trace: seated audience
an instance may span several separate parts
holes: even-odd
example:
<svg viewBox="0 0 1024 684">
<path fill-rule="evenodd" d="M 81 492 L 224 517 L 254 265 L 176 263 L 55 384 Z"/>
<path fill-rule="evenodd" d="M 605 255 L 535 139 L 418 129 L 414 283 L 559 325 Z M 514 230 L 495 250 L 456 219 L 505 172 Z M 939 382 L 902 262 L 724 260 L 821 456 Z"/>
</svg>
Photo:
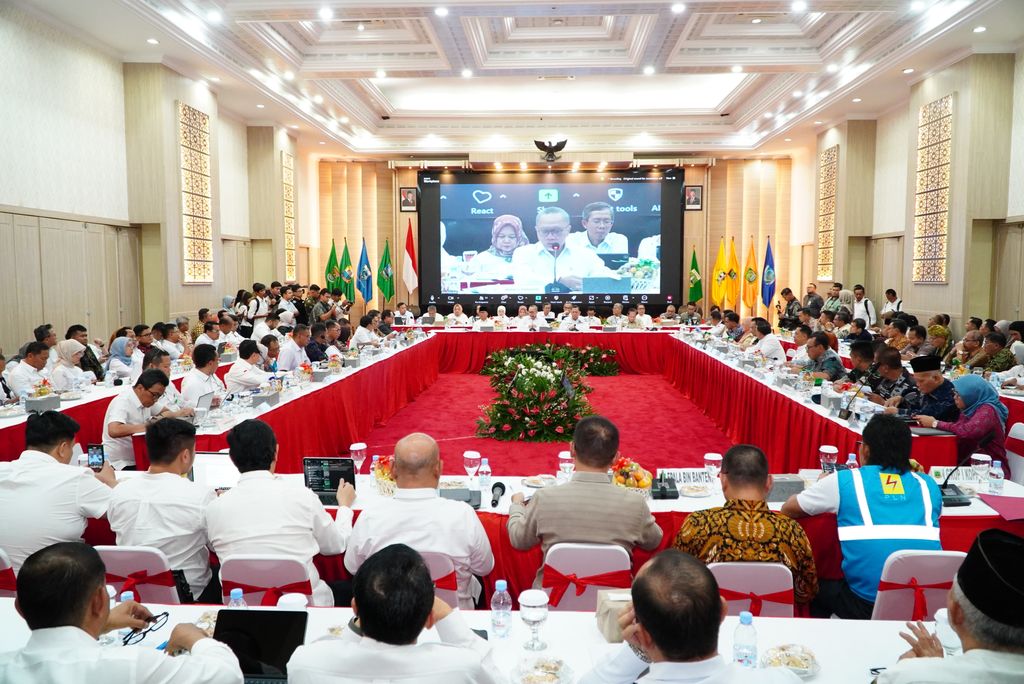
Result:
<svg viewBox="0 0 1024 684">
<path fill-rule="evenodd" d="M 871 401 L 888 406 L 894 406 L 898 404 L 896 397 L 901 397 L 918 391 L 913 377 L 903 366 L 901 357 L 897 351 L 891 348 L 881 351 L 877 355 L 878 374 L 881 378 L 872 388 L 872 392 L 867 395 Z"/>
<path fill-rule="evenodd" d="M 479 331 L 482 329 L 493 329 L 494 325 L 494 320 L 490 317 L 489 308 L 482 306 L 478 309 L 477 316 L 473 322 L 472 327 L 473 331 Z"/>
<path fill-rule="evenodd" d="M 933 348 L 932 354 L 942 359 L 949 351 L 950 343 L 951 333 L 947 327 L 943 325 L 932 325 L 927 330 L 928 339 L 927 344 Z"/>
<path fill-rule="evenodd" d="M 995 460 L 1001 460 L 1006 468 L 1005 432 L 1009 409 L 1001 402 L 995 389 L 981 377 L 974 375 L 966 375 L 958 378 L 952 382 L 956 406 L 961 413 L 954 422 L 942 420 L 935 416 L 924 413 L 917 416 L 921 425 L 954 433 L 957 437 L 959 460 L 963 459 L 976 452 L 988 454 Z"/>
<path fill-rule="evenodd" d="M 790 518 L 773 512 L 767 507 L 766 498 L 773 482 L 767 459 L 761 450 L 752 445 L 735 445 L 724 454 L 720 476 L 726 506 L 694 512 L 687 517 L 675 538 L 674 547 L 690 554 L 705 563 L 730 562 L 759 562 L 782 563 L 792 571 L 797 604 L 808 604 L 817 592 L 818 580 L 809 541 L 802 527 Z"/>
<path fill-rule="evenodd" d="M 878 382 L 877 368 L 872 368 L 874 360 L 874 348 L 870 341 L 856 341 L 851 344 L 849 352 L 852 368 L 846 373 L 846 380 L 853 383 L 860 383 L 863 379 L 865 386 L 863 392 L 874 391 L 874 385 Z"/>
<path fill-rule="evenodd" d="M 231 393 L 237 393 L 256 389 L 269 380 L 271 374 L 259 368 L 261 357 L 257 343 L 252 340 L 245 340 L 240 344 L 238 354 L 239 358 L 232 365 L 225 377 L 226 392 Z"/>
<path fill-rule="evenodd" d="M 193 349 L 193 366 L 186 374 L 182 380 L 181 387 L 181 396 L 184 403 L 191 407 L 197 406 L 199 399 L 207 394 L 213 393 L 217 396 L 225 391 L 224 383 L 217 375 L 217 370 L 219 366 L 219 355 L 216 348 L 210 345 L 200 344 Z"/>
<path fill-rule="evenodd" d="M 559 329 L 569 331 L 587 331 L 590 327 L 590 322 L 580 315 L 581 311 L 579 305 L 571 305 L 570 314 L 561 320 Z"/>
<path fill-rule="evenodd" d="M 836 312 L 823 309 L 818 318 L 818 331 L 826 332 L 834 334 L 836 329 L 835 322 Z"/>
<path fill-rule="evenodd" d="M 70 462 L 74 457 L 75 436 L 79 429 L 78 422 L 54 410 L 40 414 L 30 414 L 25 425 L 25 449 L 16 460 L 0 462 L 0 519 L 6 522 L 0 526 L 0 547 L 9 556 L 16 573 L 29 555 L 42 548 L 58 542 L 80 540 L 88 518 L 100 518 L 106 513 L 112 489 L 116 483 L 112 467 L 106 463 L 98 474 Z"/>
<path fill-rule="evenodd" d="M 418 684 L 496 684 L 503 679 L 491 657 L 490 645 L 468 627 L 461 614 L 436 597 L 428 568 L 418 553 L 406 545 L 397 543 L 383 548 L 366 559 L 354 577 L 352 609 L 355 614 L 340 637 L 323 639 L 297 648 L 288 664 L 288 679 L 294 684 L 313 684 L 323 682 L 414 682 Z M 417 641 L 423 630 L 436 629 L 438 640 Z"/>
<path fill-rule="evenodd" d="M 942 501 L 938 486 L 931 477 L 912 472 L 910 464 L 911 436 L 909 427 L 895 416 L 875 415 L 864 429 L 860 452 L 861 468 L 830 473 L 801 493 L 791 496 L 782 507 L 782 512 L 794 518 L 825 513 L 836 513 L 844 579 L 838 580 L 820 580 L 818 594 L 812 603 L 812 616 L 826 618 L 834 614 L 844 619 L 870 619 L 884 563 L 892 552 L 900 550 L 940 550 L 939 525 Z"/>
<path fill-rule="evenodd" d="M 805 307 L 798 310 L 798 325 L 804 325 L 809 327 L 812 331 L 812 333 L 821 331 L 820 310 L 817 316 L 812 316 L 812 309 Z"/>
<path fill-rule="evenodd" d="M 172 569 L 183 571 L 195 600 L 201 603 L 221 603 L 220 584 L 212 580 L 205 520 L 206 507 L 217 498 L 215 491 L 192 482 L 186 477 L 195 462 L 195 428 L 189 423 L 175 419 L 167 419 L 147 426 L 146 443 L 150 466 L 147 472 L 119 483 L 111 497 L 107 514 L 110 525 L 119 546 L 143 546 L 159 549 L 167 557 Z"/>
<path fill-rule="evenodd" d="M 790 358 L 790 368 L 796 370 L 802 370 L 804 366 L 810 363 L 810 359 L 807 352 L 807 344 L 813 334 L 812 329 L 806 325 L 800 325 L 793 331 L 793 341 L 796 347 L 787 352 L 787 357 Z"/>
<path fill-rule="evenodd" d="M 722 312 L 718 309 L 711 311 L 708 322 L 711 327 L 709 332 L 712 337 L 721 337 L 725 331 Z"/>
<path fill-rule="evenodd" d="M 847 336 L 847 340 L 852 342 L 859 341 L 872 341 L 874 337 L 868 329 L 866 322 L 860 318 L 854 318 L 851 322 L 849 332 Z"/>
<path fill-rule="evenodd" d="M 295 326 L 290 338 L 281 344 L 279 356 L 277 362 L 278 370 L 285 372 L 290 372 L 309 362 L 306 350 L 310 337 L 310 327 L 300 324 Z"/>
<path fill-rule="evenodd" d="M 1006 335 L 1000 332 L 992 332 L 985 336 L 985 340 L 983 348 L 986 353 L 989 357 L 989 361 L 985 367 L 985 372 L 1004 372 L 1010 369 L 1017 364 L 1016 358 L 1011 349 L 1007 347 L 1007 339 Z"/>
<path fill-rule="evenodd" d="M 605 324 L 609 326 L 621 327 L 626 322 L 626 316 L 622 314 L 623 308 L 621 303 L 614 303 L 612 306 L 612 314 L 605 320 Z"/>
<path fill-rule="evenodd" d="M 768 321 L 762 318 L 755 318 L 752 322 L 753 333 L 757 340 L 756 344 L 748 348 L 748 352 L 759 352 L 771 365 L 780 365 L 786 362 L 786 353 Z"/>
<path fill-rule="evenodd" d="M 159 330 L 160 339 L 153 342 L 153 347 L 166 352 L 170 357 L 171 361 L 176 361 L 184 352 L 184 346 L 180 341 L 180 334 L 175 326 L 169 323 L 167 324 L 158 324 L 154 326 L 154 336 Z"/>
<path fill-rule="evenodd" d="M 90 385 L 96 378 L 91 372 L 83 371 L 79 365 L 87 347 L 72 339 L 66 339 L 58 343 L 55 348 L 57 352 L 57 361 L 51 372 L 50 381 L 54 391 L 61 392 L 71 390 L 78 386 Z"/>
<path fill-rule="evenodd" d="M 886 412 L 912 416 L 923 415 L 933 416 L 942 421 L 956 421 L 960 413 L 955 402 L 955 393 L 953 384 L 942 375 L 940 358 L 930 355 L 915 358 L 910 361 L 913 371 L 913 379 L 918 392 L 893 396 L 888 402 Z"/>
<path fill-rule="evenodd" d="M 461 304 L 456 303 L 453 308 L 453 312 L 447 316 L 447 322 L 451 325 L 469 325 L 469 317 L 463 312 L 463 308 Z"/>
<path fill-rule="evenodd" d="M 908 323 L 903 318 L 893 318 L 884 332 L 887 339 L 887 343 L 890 347 L 902 352 L 910 343 L 907 334 L 909 327 Z"/>
<path fill-rule="evenodd" d="M 266 317 L 257 321 L 254 326 L 251 339 L 256 340 L 260 340 L 264 337 L 272 334 L 280 340 L 285 337 L 277 329 L 281 322 L 279 309 L 268 313 Z"/>
<path fill-rule="evenodd" d="M 173 382 L 169 382 L 166 387 L 162 398 L 157 402 L 157 406 L 161 408 L 160 414 L 165 418 L 178 418 L 195 415 L 195 408 L 187 405 Z M 154 369 L 161 370 L 169 379 L 171 372 L 170 356 L 161 349 L 153 348 L 145 355 L 143 363 L 143 370 Z"/>
<path fill-rule="evenodd" d="M 956 361 L 970 369 L 979 368 L 984 368 L 990 360 L 988 355 L 983 348 L 984 336 L 979 330 L 970 330 L 965 333 L 964 338 L 950 350 L 944 358 L 944 362 L 949 365 Z"/>
<path fill-rule="evenodd" d="M 901 351 L 902 360 L 909 360 L 914 357 L 921 356 L 932 355 L 936 353 L 936 349 L 928 342 L 928 335 L 927 330 L 924 326 L 918 325 L 908 327 L 907 336 L 908 343 Z"/>
<path fill-rule="evenodd" d="M 28 643 L 21 649 L 0 653 L 0 681 L 13 683 L 57 684 L 67 682 L 78 684 L 105 684 L 115 682 L 187 682 L 195 684 L 242 684 L 243 676 L 236 657 L 228 646 L 207 636 L 199 627 L 189 623 L 177 624 L 168 634 L 166 647 L 160 650 L 143 646 L 127 648 L 99 646 L 98 637 L 114 630 L 140 631 L 152 626 L 153 615 L 147 608 L 133 601 L 122 602 L 112 609 L 106 589 L 106 569 L 100 555 L 91 547 L 79 542 L 63 542 L 38 550 L 27 559 L 18 576 L 15 608 L 32 631 Z M 171 653 L 190 652 L 189 657 L 170 657 Z"/>
<path fill-rule="evenodd" d="M 241 474 L 237 485 L 208 505 L 206 513 L 207 532 L 211 547 L 220 559 L 241 554 L 284 554 L 305 563 L 313 590 L 310 605 L 322 606 L 348 605 L 347 591 L 334 594 L 331 587 L 321 579 L 312 560 L 316 554 L 336 555 L 344 552 L 351 529 L 353 515 L 351 505 L 355 498 L 355 489 L 342 479 L 336 494 L 340 505 L 336 521 L 327 512 L 316 493 L 273 476 L 277 461 L 278 443 L 270 425 L 250 418 L 229 430 L 227 437 L 230 458 Z"/>
<path fill-rule="evenodd" d="M 281 344 L 276 336 L 268 335 L 260 340 L 259 345 L 259 350 L 261 355 L 260 364 L 261 369 L 273 375 L 277 373 L 277 360 L 279 356 Z"/>
<path fill-rule="evenodd" d="M 1024 364 L 1024 321 L 1018 320 L 1011 323 L 1009 327 L 1009 332 L 1008 337 L 1009 343 L 1009 347 L 1014 354 L 1016 360 L 1016 364 Z"/>
<path fill-rule="evenodd" d="M 522 550 L 530 549 L 540 542 L 544 554 L 556 543 L 569 542 L 617 544 L 630 553 L 635 545 L 647 550 L 657 548 L 663 534 L 643 498 L 613 484 L 607 472 L 619 452 L 619 431 L 612 422 L 602 416 L 587 416 L 577 423 L 570 449 L 576 467 L 570 482 L 561 486 L 538 490 L 528 503 L 521 492 L 512 496 L 508 524 L 508 533 L 512 547 Z M 543 570 L 542 566 L 538 570 L 533 586 L 538 589 L 542 587 Z"/>
<path fill-rule="evenodd" d="M 359 349 L 366 346 L 379 346 L 380 342 L 380 338 L 375 334 L 376 324 L 376 317 L 370 314 L 365 314 L 360 319 L 359 326 L 357 327 L 349 341 L 349 349 Z"/>
<path fill-rule="evenodd" d="M 411 311 L 409 311 L 408 306 L 405 302 L 399 302 L 395 314 L 395 321 L 394 325 L 402 326 L 413 325 L 415 321 L 415 318 Z"/>
<path fill-rule="evenodd" d="M 935 634 L 929 634 L 922 623 L 907 623 L 910 632 L 899 635 L 912 646 L 895 666 L 886 669 L 876 680 L 877 684 L 961 684 L 965 682 L 983 682 L 987 684 L 1019 684 L 1024 672 L 1024 586 L 1019 569 L 1024 565 L 1024 540 L 1003 530 L 990 529 L 982 532 L 976 537 L 954 580 L 947 599 L 949 625 L 959 638 L 964 653 L 954 656 L 945 656 L 944 648 Z"/>
<path fill-rule="evenodd" d="M 47 365 L 49 356 L 49 349 L 44 342 L 30 342 L 26 347 L 20 362 L 13 366 L 8 372 L 7 381 L 12 392 L 18 397 L 29 396 L 34 392 L 36 386 L 46 378 L 44 371 Z"/>
<path fill-rule="evenodd" d="M 637 319 L 645 329 L 653 327 L 653 319 L 650 315 L 646 313 L 646 305 L 642 303 L 637 305 Z"/>
<path fill-rule="evenodd" d="M 644 328 L 642 323 L 638 317 L 638 308 L 630 306 L 627 312 L 625 321 L 620 324 L 620 329 L 636 330 L 640 330 Z"/>
<path fill-rule="evenodd" d="M 88 336 L 88 330 L 82 325 L 76 324 L 70 326 L 65 335 L 66 340 L 75 340 L 85 347 L 83 354 L 79 363 L 80 368 L 84 371 L 93 373 L 94 378 L 98 381 L 104 380 L 103 365 L 99 358 L 102 353 L 102 348 L 91 345 Z"/>
<path fill-rule="evenodd" d="M 394 314 L 390 309 L 386 309 L 381 312 L 380 321 L 378 325 L 378 332 L 386 337 L 391 335 L 395 332 L 392 326 L 395 326 L 395 319 Z"/>
<path fill-rule="evenodd" d="M 744 332 L 740 324 L 740 318 L 738 314 L 732 311 L 727 311 L 723 313 L 724 331 L 724 335 L 726 339 L 735 342 L 739 341 Z"/>
<path fill-rule="evenodd" d="M 437 324 L 439 317 L 436 306 L 432 304 L 427 307 L 426 312 L 419 318 L 418 323 L 420 325 L 432 325 Z"/>
<path fill-rule="evenodd" d="M 117 470 L 125 469 L 134 470 L 136 463 L 132 435 L 145 431 L 147 425 L 152 421 L 169 415 L 171 411 L 160 402 L 170 381 L 165 373 L 156 369 L 144 370 L 132 387 L 126 388 L 111 401 L 104 416 L 103 443 L 106 459 Z"/>
<path fill-rule="evenodd" d="M 216 350 L 219 344 L 227 340 L 222 339 L 220 328 L 217 323 L 208 320 L 203 326 L 202 334 L 196 337 L 193 347 L 197 347 L 203 344 L 213 346 Z"/>
<path fill-rule="evenodd" d="M 741 350 L 747 350 L 756 342 L 757 338 L 754 334 L 753 329 L 753 319 L 749 317 L 743 317 L 740 325 L 742 332 L 738 340 L 739 345 Z"/>
<path fill-rule="evenodd" d="M 310 340 L 307 344 L 305 349 L 307 357 L 311 363 L 316 363 L 327 360 L 327 348 L 326 327 L 325 323 L 317 322 L 310 327 Z"/>
<path fill-rule="evenodd" d="M 438 495 L 438 484 L 443 470 L 437 442 L 426 434 L 414 433 L 400 440 L 395 446 L 393 471 L 397 486 L 395 496 L 363 511 L 353 528 L 345 556 L 345 567 L 354 574 L 366 559 L 390 543 L 407 543 L 419 552 L 433 552 L 445 555 L 453 561 L 457 577 L 460 608 L 472 610 L 482 588 L 476 576 L 486 576 L 494 568 L 494 559 L 487 536 L 479 519 L 473 509 L 461 502 L 443 498 Z"/>
<path fill-rule="evenodd" d="M 851 314 L 844 310 L 842 310 L 835 316 L 835 327 L 833 331 L 837 338 L 838 339 L 846 339 L 850 336 L 852 329 L 852 323 L 853 319 Z"/>
<path fill-rule="evenodd" d="M 619 619 L 624 643 L 580 679 L 580 684 L 627 684 L 638 680 L 645 683 L 768 684 L 798 683 L 800 679 L 792 672 L 783 668 L 752 669 L 743 667 L 718 653 L 720 627 L 727 613 L 727 603 L 720 597 L 717 581 L 704 564 L 686 553 L 666 549 L 644 564 L 637 573 L 631 589 L 632 602 L 627 605 Z"/>
<path fill-rule="evenodd" d="M 813 334 L 807 341 L 806 346 L 808 362 L 801 370 L 811 373 L 812 377 L 819 378 L 832 382 L 845 375 L 846 370 L 839 355 L 831 348 L 831 343 L 827 334 L 823 332 Z"/>
</svg>

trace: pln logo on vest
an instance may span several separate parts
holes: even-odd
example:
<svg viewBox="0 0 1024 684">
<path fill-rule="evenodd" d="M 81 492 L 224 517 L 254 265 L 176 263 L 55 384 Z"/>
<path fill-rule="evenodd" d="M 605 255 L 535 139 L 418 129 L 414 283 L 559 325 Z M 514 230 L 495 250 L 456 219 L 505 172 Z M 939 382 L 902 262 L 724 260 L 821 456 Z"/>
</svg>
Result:
<svg viewBox="0 0 1024 684">
<path fill-rule="evenodd" d="M 905 492 L 901 476 L 897 474 L 887 473 L 879 473 L 883 494 L 893 496 L 904 496 Z"/>
</svg>

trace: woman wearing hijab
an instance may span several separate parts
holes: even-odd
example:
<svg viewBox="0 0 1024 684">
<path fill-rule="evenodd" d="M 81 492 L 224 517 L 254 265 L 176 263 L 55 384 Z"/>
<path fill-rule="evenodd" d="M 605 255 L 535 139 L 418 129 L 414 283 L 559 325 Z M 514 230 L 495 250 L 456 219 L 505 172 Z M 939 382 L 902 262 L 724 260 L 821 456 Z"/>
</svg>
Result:
<svg viewBox="0 0 1024 684">
<path fill-rule="evenodd" d="M 965 375 L 953 381 L 955 404 L 961 410 L 960 418 L 955 422 L 940 421 L 931 416 L 923 415 L 915 416 L 921 425 L 955 433 L 958 439 L 958 463 L 973 453 L 984 453 L 990 455 L 994 461 L 1000 460 L 1006 463 L 1005 432 L 1008 409 L 1000 400 L 996 391 L 983 377 L 975 375 Z"/>
<path fill-rule="evenodd" d="M 110 347 L 110 355 L 107 361 L 106 368 L 106 373 L 114 378 L 129 378 L 132 374 L 132 356 L 135 350 L 135 345 L 134 340 L 124 337 L 116 337 Z"/>
<path fill-rule="evenodd" d="M 511 260 L 514 252 L 517 248 L 530 243 L 522 228 L 522 221 L 514 215 L 503 215 L 496 218 L 493 223 L 491 245 L 487 250 L 476 255 L 467 266 L 470 273 L 483 279 L 504 280 L 510 280 L 512 276 Z"/>
<path fill-rule="evenodd" d="M 50 382 L 54 390 L 60 392 L 75 389 L 78 384 L 89 384 L 95 381 L 95 375 L 90 371 L 84 371 L 78 366 L 86 347 L 75 339 L 67 339 L 56 344 L 57 362 L 51 374 Z"/>
<path fill-rule="evenodd" d="M 852 317 L 855 307 L 855 295 L 851 290 L 840 290 L 839 297 L 841 306 L 840 310 L 846 309 Z"/>
</svg>

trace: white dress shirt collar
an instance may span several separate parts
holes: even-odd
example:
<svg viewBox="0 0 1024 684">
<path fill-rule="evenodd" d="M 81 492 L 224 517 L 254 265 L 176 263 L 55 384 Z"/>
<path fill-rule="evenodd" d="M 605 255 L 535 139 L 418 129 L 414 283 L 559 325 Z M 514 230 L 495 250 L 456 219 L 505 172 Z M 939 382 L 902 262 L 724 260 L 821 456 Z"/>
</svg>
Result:
<svg viewBox="0 0 1024 684">
<path fill-rule="evenodd" d="M 400 487 L 396 489 L 394 499 L 417 500 L 435 498 L 439 496 L 438 490 L 434 488 L 402 488 Z"/>
<path fill-rule="evenodd" d="M 664 661 L 651 664 L 648 675 L 637 681 L 641 682 L 681 682 L 688 681 L 699 682 L 711 677 L 726 668 L 727 664 L 721 656 L 716 654 L 713 658 L 694 662 L 672 662 Z"/>
</svg>

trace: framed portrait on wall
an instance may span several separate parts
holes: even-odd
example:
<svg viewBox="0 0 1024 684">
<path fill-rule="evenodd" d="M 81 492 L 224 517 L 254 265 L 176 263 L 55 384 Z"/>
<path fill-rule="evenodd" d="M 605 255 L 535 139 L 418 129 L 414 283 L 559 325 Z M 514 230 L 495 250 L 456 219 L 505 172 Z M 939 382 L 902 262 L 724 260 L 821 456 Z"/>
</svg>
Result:
<svg viewBox="0 0 1024 684">
<path fill-rule="evenodd" d="M 418 208 L 417 199 L 417 187 L 400 187 L 400 212 L 416 212 Z"/>
<path fill-rule="evenodd" d="M 703 185 L 684 185 L 684 211 L 701 211 L 703 207 Z"/>
</svg>

